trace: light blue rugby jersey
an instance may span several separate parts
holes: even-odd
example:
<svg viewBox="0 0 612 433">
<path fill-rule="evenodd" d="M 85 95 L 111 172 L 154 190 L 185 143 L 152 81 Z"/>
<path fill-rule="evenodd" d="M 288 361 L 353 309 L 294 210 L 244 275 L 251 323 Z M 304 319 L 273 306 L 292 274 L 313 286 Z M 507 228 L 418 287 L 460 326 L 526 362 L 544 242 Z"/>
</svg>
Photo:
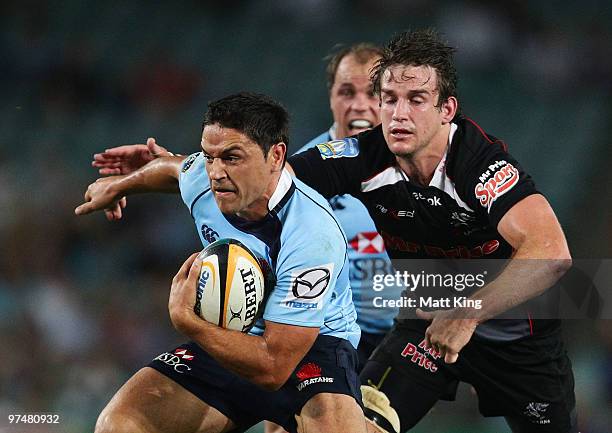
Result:
<svg viewBox="0 0 612 433">
<path fill-rule="evenodd" d="M 390 259 L 385 251 L 383 239 L 378 233 L 374 223 L 364 205 L 358 199 L 348 194 L 333 197 L 329 202 L 348 239 L 349 273 L 350 283 L 353 295 L 353 299 L 357 313 L 357 323 L 364 332 L 376 334 L 386 333 L 391 327 L 398 308 L 379 308 L 374 305 L 374 297 L 380 297 L 386 299 L 400 299 L 402 287 L 386 287 L 380 291 L 373 291 L 372 284 L 374 274 L 392 274 L 393 270 Z M 329 130 L 314 138 L 295 153 L 304 151 L 319 144 L 334 140 Z"/>
<path fill-rule="evenodd" d="M 222 238 L 238 239 L 257 255 L 266 259 L 274 272 L 277 282 L 265 305 L 263 319 L 279 323 L 320 328 L 320 334 L 334 336 L 348 340 L 356 348 L 360 335 L 348 277 L 349 272 L 345 236 L 329 205 L 322 196 L 284 170 L 269 204 L 270 212 L 262 221 L 247 221 L 234 215 L 225 215 L 221 213 L 213 197 L 202 154 L 198 151 L 184 160 L 179 178 L 179 185 L 182 198 L 194 220 L 203 246 Z M 260 319 L 249 333 L 262 336 L 265 323 Z M 295 288 L 299 296 L 294 295 Z"/>
</svg>

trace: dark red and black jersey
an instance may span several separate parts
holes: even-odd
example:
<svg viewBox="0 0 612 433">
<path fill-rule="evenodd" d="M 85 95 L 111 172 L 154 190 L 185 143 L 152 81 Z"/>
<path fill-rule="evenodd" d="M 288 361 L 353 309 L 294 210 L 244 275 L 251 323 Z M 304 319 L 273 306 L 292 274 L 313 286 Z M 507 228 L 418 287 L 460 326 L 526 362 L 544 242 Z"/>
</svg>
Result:
<svg viewBox="0 0 612 433">
<path fill-rule="evenodd" d="M 323 144 L 288 159 L 299 178 L 328 198 L 336 195 L 348 193 L 358 198 L 365 204 L 385 242 L 390 258 L 510 258 L 513 249 L 497 231 L 498 222 L 512 206 L 527 196 L 538 192 L 531 178 L 508 152 L 505 143 L 486 133 L 472 120 L 460 117 L 452 124 L 450 145 L 446 154 L 440 162 L 429 185 L 423 186 L 411 181 L 399 167 L 387 146 L 380 126 L 354 137 Z"/>
<path fill-rule="evenodd" d="M 509 259 L 513 253 L 513 248 L 500 234 L 497 229 L 499 222 L 509 209 L 524 198 L 538 192 L 532 179 L 509 153 L 504 142 L 486 133 L 473 120 L 458 116 L 452 123 L 447 152 L 439 163 L 429 184 L 424 186 L 412 181 L 399 167 L 394 156 L 386 145 L 381 126 L 355 136 L 322 144 L 289 158 L 289 162 L 300 179 L 328 198 L 347 193 L 356 197 L 364 203 L 384 240 L 386 249 L 396 266 L 406 263 L 397 259 L 445 259 L 434 261 L 452 267 L 448 259 Z M 478 335 L 495 340 L 511 340 L 533 333 L 533 321 L 522 319 L 480 325 Z"/>
</svg>

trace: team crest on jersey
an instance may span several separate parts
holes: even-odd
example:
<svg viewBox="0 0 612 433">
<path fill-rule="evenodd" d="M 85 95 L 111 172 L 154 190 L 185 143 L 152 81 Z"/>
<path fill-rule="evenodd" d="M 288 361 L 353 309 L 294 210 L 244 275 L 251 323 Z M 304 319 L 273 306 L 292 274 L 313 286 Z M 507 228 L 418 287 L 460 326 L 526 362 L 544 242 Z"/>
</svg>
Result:
<svg viewBox="0 0 612 433">
<path fill-rule="evenodd" d="M 492 163 L 485 172 L 478 177 L 480 181 L 475 187 L 475 197 L 479 200 L 481 205 L 489 212 L 492 205 L 497 199 L 512 189 L 519 182 L 519 171 L 509 162 L 502 160 Z"/>
<path fill-rule="evenodd" d="M 303 365 L 296 373 L 297 378 L 301 381 L 297 386 L 298 391 L 302 390 L 306 387 L 313 384 L 318 383 L 334 383 L 334 377 L 326 377 L 322 376 L 322 371 L 321 367 L 314 363 L 310 362 Z"/>
<path fill-rule="evenodd" d="M 190 169 L 193 164 L 195 160 L 199 155 L 200 154 L 199 152 L 189 156 L 186 160 L 184 160 L 181 170 L 182 173 L 184 173 Z"/>
<path fill-rule="evenodd" d="M 348 157 L 356 157 L 359 153 L 358 139 L 349 137 L 341 140 L 335 140 L 325 143 L 317 144 L 316 146 L 321 155 L 322 159 Z"/>
<path fill-rule="evenodd" d="M 547 416 L 546 412 L 551 403 L 535 402 L 529 402 L 522 414 L 526 415 L 532 423 L 540 425 L 551 424 L 551 419 Z"/>
</svg>

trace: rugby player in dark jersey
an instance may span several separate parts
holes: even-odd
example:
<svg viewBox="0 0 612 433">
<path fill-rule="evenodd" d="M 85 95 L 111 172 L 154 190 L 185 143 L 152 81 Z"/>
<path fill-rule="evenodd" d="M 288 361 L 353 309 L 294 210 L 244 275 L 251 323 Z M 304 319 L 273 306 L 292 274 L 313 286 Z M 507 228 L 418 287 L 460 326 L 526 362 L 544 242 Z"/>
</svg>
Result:
<svg viewBox="0 0 612 433">
<path fill-rule="evenodd" d="M 510 320 L 490 320 L 547 291 L 571 265 L 571 257 L 560 225 L 548 202 L 500 140 L 482 130 L 476 122 L 459 114 L 453 49 L 442 42 L 433 30 L 402 33 L 391 40 L 371 77 L 380 96 L 382 124 L 370 131 L 296 155 L 288 160 L 298 177 L 327 197 L 349 193 L 361 200 L 369 211 L 392 259 L 459 259 L 492 258 L 508 260 L 500 274 L 468 297 L 481 302 L 481 308 L 458 308 L 417 313 L 419 319 L 409 319 L 408 309 L 401 310 L 395 325 L 367 363 L 361 374 L 362 383 L 376 385 L 388 398 L 399 415 L 403 432 L 415 425 L 439 399 L 453 399 L 458 380 L 472 384 L 479 396 L 479 409 L 484 416 L 504 416 L 514 432 L 570 432 L 576 429 L 572 368 L 562 342 L 559 321 L 514 317 Z M 370 411 L 369 416 L 377 419 L 390 431 L 381 414 Z"/>
</svg>

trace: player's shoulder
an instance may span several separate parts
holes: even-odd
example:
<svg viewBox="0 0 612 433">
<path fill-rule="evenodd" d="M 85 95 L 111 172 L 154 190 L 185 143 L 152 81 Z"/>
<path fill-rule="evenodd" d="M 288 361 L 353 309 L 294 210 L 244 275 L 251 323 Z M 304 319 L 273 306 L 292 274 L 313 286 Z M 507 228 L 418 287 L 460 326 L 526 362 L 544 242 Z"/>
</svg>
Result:
<svg viewBox="0 0 612 433">
<path fill-rule="evenodd" d="M 295 190 L 290 207 L 290 213 L 288 216 L 292 219 L 297 218 L 304 227 L 308 227 L 331 224 L 334 230 L 338 223 L 331 207 L 328 201 L 318 192 L 300 180 L 294 178 Z"/>
<path fill-rule="evenodd" d="M 477 122 L 470 118 L 462 116 L 459 116 L 452 122 L 458 127 L 453 137 L 452 144 L 452 150 L 459 155 L 470 155 L 491 149 L 500 150 L 504 152 L 508 150 L 506 143 L 501 139 L 485 131 Z"/>
<path fill-rule="evenodd" d="M 459 116 L 453 120 L 454 130 L 446 166 L 447 173 L 452 177 L 468 171 L 473 164 L 481 162 L 489 158 L 506 154 L 508 149 L 506 143 L 501 139 L 487 132 L 476 122 L 470 118 L 463 116 Z"/>
<path fill-rule="evenodd" d="M 374 128 L 356 135 L 351 136 L 340 139 L 329 139 L 329 134 L 323 134 L 312 140 L 303 147 L 301 151 L 314 147 L 318 150 L 320 156 L 323 160 L 330 159 L 340 159 L 349 160 L 354 159 L 371 158 L 372 156 L 390 154 L 383 135 L 381 124 Z M 322 140 L 327 136 L 328 140 Z"/>
<path fill-rule="evenodd" d="M 210 189 L 208 177 L 204 168 L 205 163 L 202 152 L 196 152 L 186 157 L 182 162 L 179 175 L 179 189 L 184 202 L 191 208 L 194 201 L 204 193 Z"/>
<path fill-rule="evenodd" d="M 204 160 L 202 152 L 196 152 L 189 155 L 182 161 L 180 170 L 182 175 L 188 174 L 192 174 L 198 171 L 195 167 L 200 166 L 204 164 Z"/>
<path fill-rule="evenodd" d="M 318 144 L 325 143 L 331 141 L 332 139 L 329 131 L 326 131 L 315 137 L 309 141 L 303 146 L 295 152 L 295 154 L 303 152 L 314 147 Z"/>
<path fill-rule="evenodd" d="M 368 172 L 376 172 L 395 164 L 396 158 L 394 154 L 389 149 L 382 130 L 382 125 L 379 125 L 369 130 L 361 133 L 355 136 L 359 150 L 364 169 Z M 366 173 L 369 175 L 372 173 Z"/>
<path fill-rule="evenodd" d="M 293 179 L 295 189 L 290 199 L 278 214 L 283 226 L 283 243 L 289 242 L 296 245 L 305 243 L 309 244 L 315 239 L 321 240 L 326 239 L 346 244 L 346 239 L 343 231 L 327 200 L 316 191 L 298 179 Z"/>
</svg>

